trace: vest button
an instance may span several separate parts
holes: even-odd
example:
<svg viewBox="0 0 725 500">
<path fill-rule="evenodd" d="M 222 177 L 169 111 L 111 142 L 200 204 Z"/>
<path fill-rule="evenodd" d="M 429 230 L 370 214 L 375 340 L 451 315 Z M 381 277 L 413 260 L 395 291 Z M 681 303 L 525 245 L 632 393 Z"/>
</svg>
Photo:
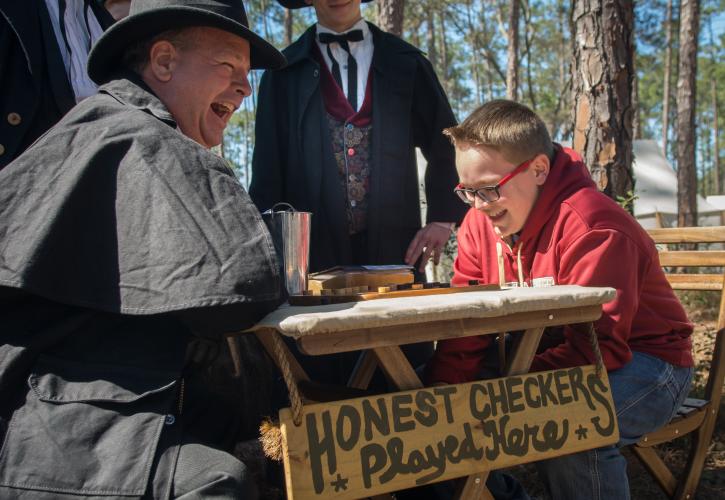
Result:
<svg viewBox="0 0 725 500">
<path fill-rule="evenodd" d="M 4 154 L 5 151 L 5 147 L 1 144 L 0 145 L 0 156 Z"/>
<path fill-rule="evenodd" d="M 349 148 L 347 151 L 348 156 L 352 156 L 351 157 L 355 155 L 355 150 L 353 148 Z"/>
<path fill-rule="evenodd" d="M 319 70 L 317 69 L 316 68 L 313 72 L 313 76 L 316 77 L 320 76 L 319 75 Z"/>
<path fill-rule="evenodd" d="M 174 415 L 170 414 L 167 414 L 165 418 L 165 425 L 172 425 L 174 424 L 176 419 Z"/>
<path fill-rule="evenodd" d="M 21 116 L 18 113 L 12 112 L 8 114 L 7 119 L 8 123 L 11 125 L 16 126 L 20 124 L 22 120 Z"/>
</svg>

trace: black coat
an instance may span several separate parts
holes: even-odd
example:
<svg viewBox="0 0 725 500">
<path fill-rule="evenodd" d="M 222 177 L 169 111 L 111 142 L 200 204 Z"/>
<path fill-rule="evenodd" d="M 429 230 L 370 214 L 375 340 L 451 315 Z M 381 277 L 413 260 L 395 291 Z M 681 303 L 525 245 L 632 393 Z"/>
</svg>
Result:
<svg viewBox="0 0 725 500">
<path fill-rule="evenodd" d="M 455 124 L 453 113 L 431 65 L 418 49 L 370 24 L 374 45 L 371 69 L 373 76 L 372 169 L 369 198 L 367 264 L 402 264 L 406 249 L 421 226 L 415 147 L 420 147 L 428 162 L 425 178 L 427 201 L 427 221 L 460 222 L 467 209 L 453 193 L 457 179 L 454 160 L 454 150 L 441 130 Z M 333 155 L 320 86 L 320 66 L 312 55 L 315 32 L 314 25 L 284 52 L 289 66 L 279 71 L 268 71 L 263 75 L 259 92 L 252 180 L 249 193 L 261 212 L 281 201 L 288 202 L 298 210 L 312 212 L 311 255 L 311 271 L 351 262 L 351 251 L 347 225 L 344 194 L 338 175 L 338 168 Z"/>
<path fill-rule="evenodd" d="M 44 0 L 0 0 L 0 169 L 13 160 L 75 105 L 75 100 Z M 102 28 L 107 29 L 113 22 L 113 17 L 95 1 L 87 0 Z"/>
<path fill-rule="evenodd" d="M 76 106 L 28 150 L 0 171 L 0 438 L 0 499 L 45 492 L 52 498 L 62 498 L 61 492 L 90 495 L 142 496 L 151 482 L 151 463 L 163 455 L 152 474 L 169 477 L 173 467 L 172 450 L 200 415 L 199 406 L 215 414 L 203 432 L 223 431 L 232 412 L 211 410 L 212 405 L 193 396 L 199 388 L 197 371 L 185 372 L 185 398 L 179 383 L 190 340 L 220 348 L 220 333 L 247 328 L 277 304 L 282 281 L 272 243 L 261 217 L 225 161 L 182 134 L 161 101 L 138 79 L 132 76 L 110 82 Z M 259 384 L 250 400 L 261 398 Z M 180 425 L 165 419 L 171 413 Z M 205 434 L 202 440 L 218 444 Z"/>
</svg>

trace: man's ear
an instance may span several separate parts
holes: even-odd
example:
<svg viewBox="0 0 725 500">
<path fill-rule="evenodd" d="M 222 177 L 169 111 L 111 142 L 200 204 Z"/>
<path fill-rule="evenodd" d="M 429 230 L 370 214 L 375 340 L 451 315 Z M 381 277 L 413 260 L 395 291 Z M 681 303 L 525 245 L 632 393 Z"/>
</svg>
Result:
<svg viewBox="0 0 725 500">
<path fill-rule="evenodd" d="M 543 154 L 539 154 L 534 158 L 530 167 L 534 173 L 536 183 L 540 186 L 544 184 L 548 176 L 550 169 L 550 161 L 547 155 Z"/>
<path fill-rule="evenodd" d="M 178 52 L 172 43 L 166 40 L 160 40 L 152 45 L 149 52 L 149 60 L 148 71 L 158 82 L 167 82 L 171 80 L 178 57 Z"/>
</svg>

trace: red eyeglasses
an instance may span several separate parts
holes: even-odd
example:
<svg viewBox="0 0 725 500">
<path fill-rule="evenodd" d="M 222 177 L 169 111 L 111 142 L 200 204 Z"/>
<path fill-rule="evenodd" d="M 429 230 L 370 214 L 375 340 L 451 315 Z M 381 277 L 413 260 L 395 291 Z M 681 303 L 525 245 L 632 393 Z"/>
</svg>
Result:
<svg viewBox="0 0 725 500">
<path fill-rule="evenodd" d="M 465 204 L 474 205 L 476 195 L 480 199 L 488 203 L 497 202 L 500 197 L 499 189 L 517 175 L 525 170 L 533 160 L 533 158 L 520 164 L 511 172 L 502 178 L 496 185 L 490 186 L 486 186 L 476 189 L 466 188 L 459 184 L 455 187 L 454 191 Z"/>
</svg>

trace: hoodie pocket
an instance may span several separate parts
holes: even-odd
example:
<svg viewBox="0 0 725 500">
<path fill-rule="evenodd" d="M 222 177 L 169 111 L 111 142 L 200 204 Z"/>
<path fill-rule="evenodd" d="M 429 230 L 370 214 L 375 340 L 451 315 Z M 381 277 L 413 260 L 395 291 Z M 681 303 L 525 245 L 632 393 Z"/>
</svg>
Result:
<svg viewBox="0 0 725 500">
<path fill-rule="evenodd" d="M 86 364 L 41 356 L 28 379 L 29 390 L 24 404 L 12 415 L 0 453 L 0 485 L 14 488 L 91 495 L 126 496 L 141 496 L 146 492 L 153 460 L 164 423 L 165 414 L 175 403 L 176 374 L 127 366 Z"/>
</svg>

